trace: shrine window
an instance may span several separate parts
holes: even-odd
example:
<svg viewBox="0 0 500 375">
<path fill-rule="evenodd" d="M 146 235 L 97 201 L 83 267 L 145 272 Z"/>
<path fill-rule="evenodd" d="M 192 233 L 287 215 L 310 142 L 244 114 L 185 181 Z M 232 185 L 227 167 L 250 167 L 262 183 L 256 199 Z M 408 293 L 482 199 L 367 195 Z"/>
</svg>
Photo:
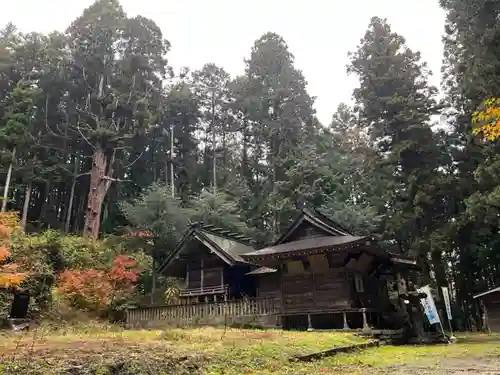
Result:
<svg viewBox="0 0 500 375">
<path fill-rule="evenodd" d="M 354 278 L 355 288 L 356 292 L 361 293 L 365 292 L 364 291 L 364 286 L 363 277 L 359 274 L 355 273 L 357 274 L 354 274 Z"/>
</svg>

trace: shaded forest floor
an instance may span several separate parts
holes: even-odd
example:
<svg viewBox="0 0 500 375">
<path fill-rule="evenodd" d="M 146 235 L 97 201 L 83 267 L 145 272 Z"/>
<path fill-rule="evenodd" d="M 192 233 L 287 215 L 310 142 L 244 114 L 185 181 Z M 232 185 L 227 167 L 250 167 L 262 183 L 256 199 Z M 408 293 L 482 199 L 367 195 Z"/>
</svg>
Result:
<svg viewBox="0 0 500 375">
<path fill-rule="evenodd" d="M 363 339 L 346 333 L 261 331 L 204 328 L 196 329 L 174 329 L 166 331 L 122 331 L 118 329 L 109 328 L 104 330 L 89 329 L 61 330 L 38 329 L 29 333 L 17 334 L 5 334 L 0 339 L 0 375 L 27 373 L 32 375 L 47 374 L 151 375 L 218 374 L 385 374 L 401 375 L 460 374 L 500 374 L 500 336 L 475 335 L 461 336 L 456 344 L 421 347 L 398 347 L 386 346 L 352 354 L 340 355 L 309 363 L 291 363 L 289 357 L 324 350 L 337 346 L 363 342 Z"/>
</svg>

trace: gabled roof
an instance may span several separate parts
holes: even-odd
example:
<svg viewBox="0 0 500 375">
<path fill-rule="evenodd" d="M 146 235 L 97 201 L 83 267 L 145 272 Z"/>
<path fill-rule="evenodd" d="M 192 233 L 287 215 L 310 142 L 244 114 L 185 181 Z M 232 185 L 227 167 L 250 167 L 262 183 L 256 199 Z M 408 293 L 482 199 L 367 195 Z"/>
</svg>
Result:
<svg viewBox="0 0 500 375">
<path fill-rule="evenodd" d="M 188 229 L 181 240 L 172 252 L 158 268 L 156 272 L 161 272 L 167 268 L 173 261 L 177 259 L 178 255 L 185 249 L 185 245 L 194 239 L 200 242 L 230 266 L 233 266 L 237 264 L 248 264 L 240 255 L 244 253 L 250 252 L 255 250 L 250 244 L 232 237 L 226 236 L 211 230 L 205 228 L 196 222 Z"/>
<path fill-rule="evenodd" d="M 276 241 L 275 241 L 274 245 L 279 245 L 285 242 L 296 230 L 302 223 L 307 222 L 333 236 L 351 236 L 351 233 L 343 227 L 326 216 L 316 211 L 311 211 L 307 209 L 303 209 L 301 213 L 295 220 L 286 232 Z"/>
</svg>

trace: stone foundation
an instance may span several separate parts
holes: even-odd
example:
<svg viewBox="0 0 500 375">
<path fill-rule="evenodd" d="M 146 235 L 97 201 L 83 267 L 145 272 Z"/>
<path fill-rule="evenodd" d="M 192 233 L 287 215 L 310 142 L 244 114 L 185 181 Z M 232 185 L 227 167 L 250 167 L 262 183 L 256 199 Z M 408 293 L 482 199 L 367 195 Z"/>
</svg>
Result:
<svg viewBox="0 0 500 375">
<path fill-rule="evenodd" d="M 177 328 L 206 326 L 219 327 L 257 328 L 265 328 L 270 329 L 277 328 L 281 328 L 279 317 L 272 315 L 267 315 L 263 316 L 220 317 L 201 318 L 186 320 L 149 320 L 129 322 L 126 323 L 126 328 L 131 329 L 161 329 L 169 327 L 177 327 Z"/>
</svg>

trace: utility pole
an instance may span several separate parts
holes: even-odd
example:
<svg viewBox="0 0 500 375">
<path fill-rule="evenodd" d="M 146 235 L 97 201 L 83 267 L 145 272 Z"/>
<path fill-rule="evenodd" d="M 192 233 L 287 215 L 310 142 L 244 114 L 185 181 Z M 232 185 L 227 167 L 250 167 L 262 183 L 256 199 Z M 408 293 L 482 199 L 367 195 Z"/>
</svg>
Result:
<svg viewBox="0 0 500 375">
<path fill-rule="evenodd" d="M 216 192 L 216 144 L 215 123 L 215 88 L 216 87 L 212 88 L 212 127 L 213 159 L 213 193 L 215 196 Z"/>
<path fill-rule="evenodd" d="M 173 199 L 175 197 L 175 193 L 174 174 L 174 127 L 172 123 L 170 126 L 170 136 L 171 140 L 170 145 L 170 154 L 171 158 L 170 169 L 171 189 L 171 194 Z"/>
</svg>

